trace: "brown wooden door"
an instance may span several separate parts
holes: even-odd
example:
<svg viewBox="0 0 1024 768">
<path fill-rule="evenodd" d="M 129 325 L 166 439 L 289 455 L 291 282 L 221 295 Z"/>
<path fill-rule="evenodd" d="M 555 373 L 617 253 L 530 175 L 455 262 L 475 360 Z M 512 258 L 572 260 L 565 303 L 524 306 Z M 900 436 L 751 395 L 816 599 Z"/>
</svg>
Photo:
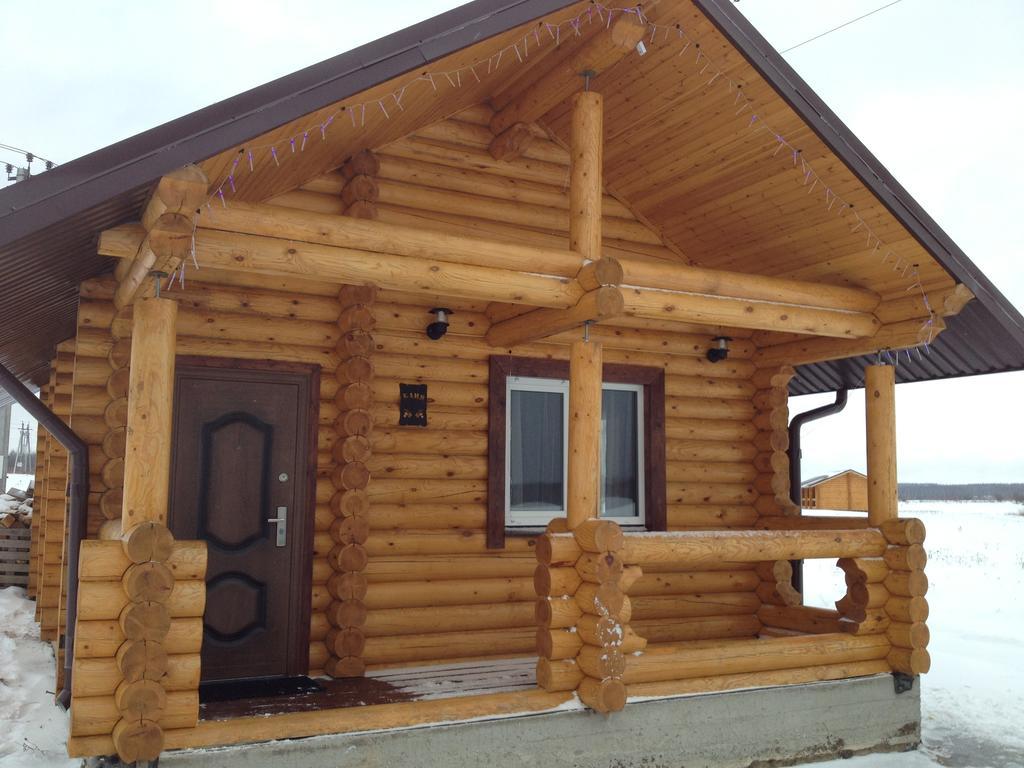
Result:
<svg viewBox="0 0 1024 768">
<path fill-rule="evenodd" d="M 201 361 L 179 358 L 176 375 L 170 509 L 170 525 L 176 538 L 205 540 L 208 545 L 207 591 L 202 652 L 202 680 L 219 680 L 307 673 L 315 464 L 311 467 L 308 459 L 315 456 L 315 411 L 311 408 L 312 394 L 318 391 L 315 373 L 290 367 L 243 361 Z M 278 526 L 269 519 L 280 517 L 283 510 L 288 523 L 285 539 L 278 541 Z"/>
</svg>

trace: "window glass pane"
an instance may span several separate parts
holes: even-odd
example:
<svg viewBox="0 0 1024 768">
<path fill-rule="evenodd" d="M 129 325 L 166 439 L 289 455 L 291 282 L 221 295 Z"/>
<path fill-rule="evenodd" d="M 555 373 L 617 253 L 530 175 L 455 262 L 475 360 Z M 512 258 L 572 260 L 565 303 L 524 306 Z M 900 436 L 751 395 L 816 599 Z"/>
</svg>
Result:
<svg viewBox="0 0 1024 768">
<path fill-rule="evenodd" d="M 604 389 L 602 400 L 602 453 L 603 475 L 601 487 L 602 497 L 602 517 L 640 517 L 640 483 L 638 457 L 638 398 L 636 390 Z"/>
<path fill-rule="evenodd" d="M 510 394 L 509 415 L 510 444 L 509 449 L 509 505 L 511 511 L 559 511 L 563 509 L 564 487 L 564 394 L 559 392 L 531 391 L 513 389 Z"/>
</svg>

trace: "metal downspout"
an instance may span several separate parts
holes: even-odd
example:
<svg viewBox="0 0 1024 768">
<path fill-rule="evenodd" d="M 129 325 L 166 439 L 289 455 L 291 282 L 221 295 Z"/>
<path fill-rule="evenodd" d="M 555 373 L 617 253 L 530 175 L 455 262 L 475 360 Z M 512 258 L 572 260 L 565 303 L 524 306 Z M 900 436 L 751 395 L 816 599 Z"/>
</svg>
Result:
<svg viewBox="0 0 1024 768">
<path fill-rule="evenodd" d="M 71 463 L 69 478 L 68 545 L 65 643 L 64 684 L 62 689 L 57 695 L 57 703 L 67 710 L 71 697 L 72 667 L 77 607 L 79 550 L 81 540 L 86 536 L 87 516 L 87 502 L 89 486 L 88 447 L 67 425 L 4 366 L 0 363 L 0 386 L 34 417 L 68 452 Z"/>
<path fill-rule="evenodd" d="M 801 464 L 801 429 L 804 424 L 843 411 L 848 401 L 848 390 L 844 388 L 836 391 L 834 402 L 796 415 L 791 421 L 788 429 L 789 437 L 789 446 L 788 451 L 790 479 L 790 492 L 791 502 L 802 508 L 801 488 L 802 479 Z M 793 585 L 796 590 L 802 592 L 803 584 L 803 560 L 792 561 L 793 565 Z"/>
</svg>

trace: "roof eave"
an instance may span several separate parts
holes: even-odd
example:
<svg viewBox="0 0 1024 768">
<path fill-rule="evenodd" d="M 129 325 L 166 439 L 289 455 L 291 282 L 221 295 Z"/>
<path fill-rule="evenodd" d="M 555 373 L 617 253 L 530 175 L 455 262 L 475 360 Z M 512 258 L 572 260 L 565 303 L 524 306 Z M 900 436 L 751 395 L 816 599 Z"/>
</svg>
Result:
<svg viewBox="0 0 1024 768">
<path fill-rule="evenodd" d="M 956 280 L 966 285 L 996 320 L 1024 350 L 1024 318 L 950 237 L 800 76 L 792 67 L 736 8 L 731 0 L 691 0 L 815 133 L 944 268 Z"/>
</svg>

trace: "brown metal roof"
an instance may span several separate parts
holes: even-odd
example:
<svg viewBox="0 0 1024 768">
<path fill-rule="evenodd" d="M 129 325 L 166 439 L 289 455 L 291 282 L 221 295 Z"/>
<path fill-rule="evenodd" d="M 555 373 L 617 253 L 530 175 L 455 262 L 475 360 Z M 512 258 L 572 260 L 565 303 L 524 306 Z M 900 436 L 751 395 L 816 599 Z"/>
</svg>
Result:
<svg viewBox="0 0 1024 768">
<path fill-rule="evenodd" d="M 55 343 L 73 334 L 78 282 L 108 269 L 106 260 L 96 256 L 94 238 L 102 230 L 137 217 L 148 188 L 161 175 L 188 162 L 200 161 L 243 143 L 270 130 L 471 45 L 572 4 L 564 0 L 477 0 L 417 25 L 130 138 L 0 192 L 0 294 L 6 298 L 0 313 L 0 360 L 26 379 L 45 369 Z M 820 138 L 957 281 L 965 283 L 978 297 L 958 317 L 947 319 L 947 329 L 927 353 L 901 359 L 898 374 L 900 382 L 1024 369 L 1024 320 L 969 259 L 727 0 L 692 0 L 701 11 Z M 863 358 L 802 366 L 791 388 L 794 394 L 828 391 L 844 386 L 859 386 Z"/>
</svg>

